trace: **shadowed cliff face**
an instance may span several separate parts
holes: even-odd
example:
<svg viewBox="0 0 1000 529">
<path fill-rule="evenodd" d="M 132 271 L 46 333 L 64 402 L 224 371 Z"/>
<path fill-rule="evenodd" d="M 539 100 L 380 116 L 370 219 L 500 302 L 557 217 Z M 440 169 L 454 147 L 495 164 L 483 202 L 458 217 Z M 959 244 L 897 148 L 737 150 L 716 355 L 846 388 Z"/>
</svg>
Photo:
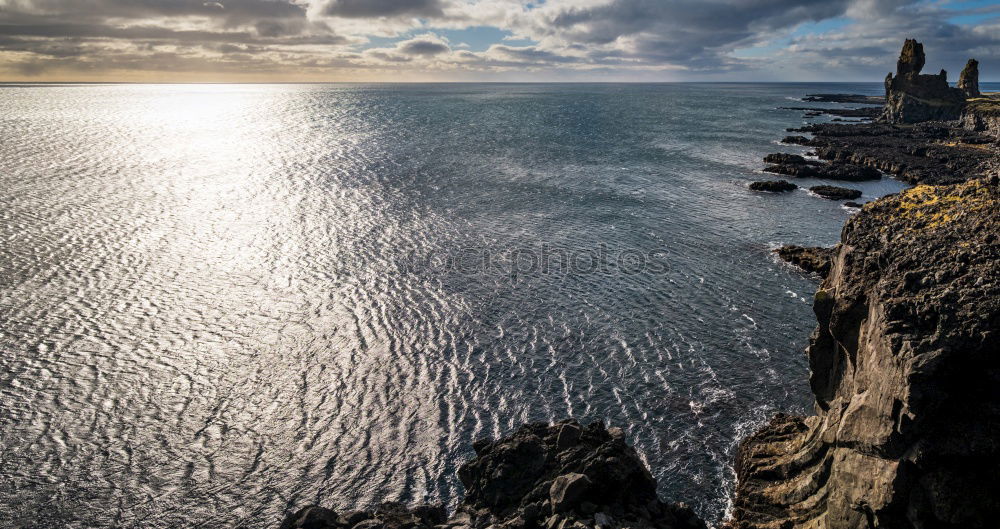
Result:
<svg viewBox="0 0 1000 529">
<path fill-rule="evenodd" d="M 914 528 L 995 528 L 1000 512 L 1000 501 L 991 491 L 1000 490 L 1000 396 L 996 389 L 1000 383 L 1000 258 L 1000 192 L 996 177 L 949 186 L 920 186 L 866 205 L 845 227 L 829 275 L 816 294 L 814 307 L 819 323 L 808 350 L 817 415 L 806 418 L 782 416 L 741 444 L 737 465 L 739 480 L 734 516 L 737 528 L 848 528 L 871 527 Z"/>
</svg>

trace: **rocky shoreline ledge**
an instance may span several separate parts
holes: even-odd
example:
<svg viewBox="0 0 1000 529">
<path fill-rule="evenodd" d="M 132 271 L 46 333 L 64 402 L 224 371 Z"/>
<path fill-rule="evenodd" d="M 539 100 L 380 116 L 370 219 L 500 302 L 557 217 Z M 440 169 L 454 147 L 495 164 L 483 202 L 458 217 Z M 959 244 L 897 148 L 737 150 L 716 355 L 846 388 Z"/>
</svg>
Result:
<svg viewBox="0 0 1000 529">
<path fill-rule="evenodd" d="M 664 503 L 657 495 L 655 480 L 634 449 L 626 443 L 621 428 L 607 428 L 599 422 L 584 426 L 572 419 L 551 425 L 540 423 L 526 424 L 510 436 L 495 441 L 483 440 L 474 443 L 475 457 L 460 468 L 458 474 L 467 495 L 450 519 L 442 506 L 422 506 L 410 508 L 397 504 L 386 504 L 369 511 L 357 511 L 339 514 L 330 509 L 317 506 L 307 507 L 288 517 L 280 529 L 483 529 L 487 528 L 524 529 L 538 528 L 551 529 L 627 528 L 640 529 L 705 529 L 706 525 L 691 509 L 681 504 Z"/>
<path fill-rule="evenodd" d="M 868 121 L 848 124 L 816 124 L 797 129 L 784 143 L 808 146 L 817 160 L 783 152 L 767 156 L 768 171 L 795 178 L 810 177 L 850 181 L 876 179 L 887 173 L 918 187 L 865 204 L 845 225 L 839 245 L 831 249 L 790 246 L 776 250 L 779 256 L 824 278 L 813 301 L 818 323 L 807 348 L 816 413 L 808 418 L 779 414 L 769 424 L 740 443 L 735 464 L 738 481 L 728 529 L 993 528 L 1000 516 L 1000 397 L 1000 175 L 1000 97 L 978 94 L 978 65 L 969 61 L 957 89 L 947 87 L 946 74 L 922 75 L 923 47 L 907 40 L 895 74 L 886 79 L 886 98 L 822 93 L 803 100 L 816 103 L 886 104 L 883 108 L 837 109 L 827 113 Z M 287 516 L 281 529 L 695 529 L 707 526 L 684 504 L 663 502 L 656 494 L 656 481 L 620 429 L 568 420 L 554 424 L 527 424 L 503 439 L 474 442 L 476 456 L 458 470 L 467 495 L 450 517 L 443 506 L 382 505 L 367 511 L 340 512 L 312 505 Z M 781 180 L 750 185 L 754 191 L 789 192 L 800 186 Z M 822 190 L 836 198 L 849 198 L 835 188 Z"/>
</svg>

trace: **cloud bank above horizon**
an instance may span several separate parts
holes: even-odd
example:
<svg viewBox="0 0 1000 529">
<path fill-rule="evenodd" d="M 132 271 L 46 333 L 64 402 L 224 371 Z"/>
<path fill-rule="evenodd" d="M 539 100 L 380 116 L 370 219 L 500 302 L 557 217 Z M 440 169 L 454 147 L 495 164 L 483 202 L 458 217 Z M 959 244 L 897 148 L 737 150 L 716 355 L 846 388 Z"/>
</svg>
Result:
<svg viewBox="0 0 1000 529">
<path fill-rule="evenodd" d="M 928 53 L 928 72 L 946 68 L 953 82 L 968 57 L 977 57 L 984 80 L 1000 79 L 1000 2 L 930 0 L 211 0 L 0 0 L 0 81 L 63 80 L 156 81 L 491 81 L 880 80 L 893 66 L 904 37 L 922 40 Z"/>
</svg>

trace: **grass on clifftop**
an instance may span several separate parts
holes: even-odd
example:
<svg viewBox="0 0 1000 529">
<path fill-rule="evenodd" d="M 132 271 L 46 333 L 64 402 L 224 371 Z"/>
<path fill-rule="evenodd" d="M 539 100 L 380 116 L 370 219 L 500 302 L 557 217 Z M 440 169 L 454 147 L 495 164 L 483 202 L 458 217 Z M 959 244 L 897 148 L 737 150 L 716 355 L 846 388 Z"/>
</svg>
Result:
<svg viewBox="0 0 1000 529">
<path fill-rule="evenodd" d="M 965 183 L 946 187 L 926 185 L 920 185 L 900 193 L 896 207 L 900 218 L 908 221 L 908 230 L 921 229 L 933 229 L 946 225 L 967 214 L 998 207 L 997 201 L 983 180 L 973 180 Z"/>
<path fill-rule="evenodd" d="M 967 99 L 967 110 L 983 115 L 1000 115 L 1000 93 L 983 93 L 982 97 Z"/>
</svg>

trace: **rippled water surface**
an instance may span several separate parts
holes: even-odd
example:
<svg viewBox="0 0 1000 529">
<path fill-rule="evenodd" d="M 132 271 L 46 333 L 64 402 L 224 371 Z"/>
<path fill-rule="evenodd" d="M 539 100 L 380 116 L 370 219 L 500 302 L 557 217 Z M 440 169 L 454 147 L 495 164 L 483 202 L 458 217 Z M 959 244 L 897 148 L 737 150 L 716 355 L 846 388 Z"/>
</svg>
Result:
<svg viewBox="0 0 1000 529">
<path fill-rule="evenodd" d="M 573 417 L 621 425 L 654 470 L 664 497 L 686 501 L 713 520 L 726 510 L 733 442 L 778 410 L 805 411 L 810 402 L 803 349 L 814 323 L 809 304 L 815 281 L 773 260 L 767 249 L 781 243 L 833 244 L 850 211 L 802 191 L 784 195 L 753 194 L 745 188 L 786 127 L 802 124 L 802 112 L 776 109 L 809 92 L 879 92 L 879 85 L 0 86 L 0 447 L 0 527 L 274 527 L 288 509 L 314 502 L 350 509 L 388 500 L 453 500 L 463 493 L 455 472 L 477 438 L 505 434 L 523 422 Z M 869 199 L 902 187 L 886 180 L 858 185 Z"/>
</svg>

